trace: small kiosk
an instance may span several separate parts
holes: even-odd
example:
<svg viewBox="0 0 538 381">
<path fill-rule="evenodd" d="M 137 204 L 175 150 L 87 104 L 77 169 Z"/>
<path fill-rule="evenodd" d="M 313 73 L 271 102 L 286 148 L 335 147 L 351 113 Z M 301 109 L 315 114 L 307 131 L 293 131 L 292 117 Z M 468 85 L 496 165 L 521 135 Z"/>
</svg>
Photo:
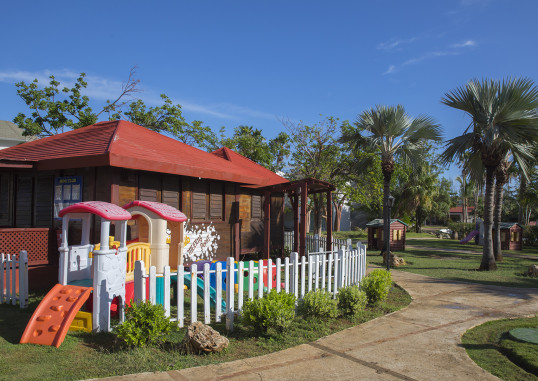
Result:
<svg viewBox="0 0 538 381">
<path fill-rule="evenodd" d="M 390 249 L 396 251 L 405 251 L 405 242 L 406 232 L 408 225 L 400 220 L 396 219 L 391 219 L 390 226 Z M 384 226 L 383 219 L 375 219 L 366 224 L 368 235 L 368 249 L 379 250 L 384 250 L 383 228 Z"/>
</svg>

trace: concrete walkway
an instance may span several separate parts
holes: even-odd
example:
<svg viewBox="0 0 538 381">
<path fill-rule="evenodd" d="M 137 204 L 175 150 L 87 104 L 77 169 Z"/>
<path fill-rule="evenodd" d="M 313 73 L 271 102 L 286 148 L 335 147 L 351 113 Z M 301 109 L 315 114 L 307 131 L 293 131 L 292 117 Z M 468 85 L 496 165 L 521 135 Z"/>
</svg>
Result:
<svg viewBox="0 0 538 381">
<path fill-rule="evenodd" d="M 321 339 L 314 342 L 264 356 L 215 365 L 156 373 L 145 373 L 120 377 L 112 377 L 111 380 L 311 380 L 496 380 L 498 379 L 478 367 L 467 355 L 460 343 L 461 335 L 470 328 L 488 321 L 501 318 L 530 316 L 538 312 L 538 289 L 516 289 L 448 281 L 400 271 L 393 271 L 393 279 L 410 293 L 414 300 L 407 308 Z"/>
</svg>

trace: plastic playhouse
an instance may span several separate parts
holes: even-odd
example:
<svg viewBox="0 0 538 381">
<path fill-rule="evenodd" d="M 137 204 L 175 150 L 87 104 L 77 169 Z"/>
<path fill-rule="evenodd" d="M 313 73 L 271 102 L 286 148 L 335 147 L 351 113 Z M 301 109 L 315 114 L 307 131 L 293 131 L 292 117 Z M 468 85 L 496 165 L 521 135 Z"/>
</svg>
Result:
<svg viewBox="0 0 538 381">
<path fill-rule="evenodd" d="M 131 214 L 122 208 L 110 203 L 95 201 L 76 203 L 62 210 L 58 213 L 62 220 L 62 240 L 60 248 L 59 282 L 44 298 L 33 314 L 19 342 L 47 345 L 60 346 L 69 328 L 77 313 L 93 291 L 92 331 L 96 332 L 103 331 L 110 331 L 110 310 L 113 299 L 117 297 L 120 322 L 124 319 L 126 264 L 126 241 L 127 221 L 131 218 Z M 73 221 L 82 221 L 82 234 L 80 244 L 68 246 L 69 223 Z M 92 216 L 100 217 L 100 245 L 96 251 L 89 241 Z M 119 231 L 119 247 L 115 248 L 109 246 L 109 240 L 111 223 L 115 224 L 116 235 Z"/>
</svg>

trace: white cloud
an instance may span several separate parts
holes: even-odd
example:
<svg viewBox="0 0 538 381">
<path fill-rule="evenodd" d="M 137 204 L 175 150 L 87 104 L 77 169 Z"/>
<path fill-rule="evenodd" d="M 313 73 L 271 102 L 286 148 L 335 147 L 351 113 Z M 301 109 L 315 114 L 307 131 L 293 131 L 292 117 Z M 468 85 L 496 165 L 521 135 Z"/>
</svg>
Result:
<svg viewBox="0 0 538 381">
<path fill-rule="evenodd" d="M 402 39 L 396 40 L 398 39 L 392 39 L 385 42 L 379 43 L 376 47 L 376 49 L 381 50 L 390 50 L 395 48 L 403 44 L 406 44 L 414 42 L 418 38 L 414 37 L 412 38 L 406 39 Z"/>
<path fill-rule="evenodd" d="M 184 111 L 202 114 L 223 119 L 241 119 L 246 117 L 271 120 L 275 118 L 275 115 L 241 106 L 224 102 L 207 105 L 198 104 L 194 102 L 184 99 L 171 97 L 173 103 L 181 105 Z M 49 76 L 54 75 L 56 80 L 60 82 L 60 88 L 73 86 L 80 73 L 64 69 L 56 71 L 44 70 L 36 72 L 20 71 L 0 71 L 0 82 L 10 83 L 13 84 L 17 82 L 23 81 L 29 84 L 36 78 L 41 86 L 48 85 L 50 81 Z M 112 100 L 121 93 L 123 82 L 103 77 L 93 75 L 89 75 L 84 79 L 89 85 L 83 90 L 83 94 L 93 99 L 100 101 Z M 158 93 L 150 90 L 137 94 L 147 105 L 152 106 L 162 105 L 162 101 Z"/>
<path fill-rule="evenodd" d="M 394 73 L 396 70 L 396 66 L 394 65 L 390 65 L 387 70 L 383 73 L 384 75 Z"/>
<path fill-rule="evenodd" d="M 467 40 L 465 41 L 460 43 L 456 43 L 451 45 L 452 48 L 463 48 L 472 47 L 476 47 L 477 45 L 476 41 L 472 40 Z"/>
</svg>

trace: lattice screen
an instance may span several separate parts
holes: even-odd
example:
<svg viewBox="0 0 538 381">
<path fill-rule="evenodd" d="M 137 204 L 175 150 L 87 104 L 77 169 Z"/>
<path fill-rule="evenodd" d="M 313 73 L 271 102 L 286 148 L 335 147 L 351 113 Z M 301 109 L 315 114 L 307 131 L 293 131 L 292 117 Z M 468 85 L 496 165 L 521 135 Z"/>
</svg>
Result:
<svg viewBox="0 0 538 381">
<path fill-rule="evenodd" d="M 18 228 L 16 229 L 0 229 L 0 253 L 11 254 L 17 254 L 22 250 L 26 250 L 28 253 L 28 264 L 31 265 L 48 264 L 50 263 L 48 250 L 49 244 L 49 228 L 42 228 L 22 229 Z"/>
</svg>

